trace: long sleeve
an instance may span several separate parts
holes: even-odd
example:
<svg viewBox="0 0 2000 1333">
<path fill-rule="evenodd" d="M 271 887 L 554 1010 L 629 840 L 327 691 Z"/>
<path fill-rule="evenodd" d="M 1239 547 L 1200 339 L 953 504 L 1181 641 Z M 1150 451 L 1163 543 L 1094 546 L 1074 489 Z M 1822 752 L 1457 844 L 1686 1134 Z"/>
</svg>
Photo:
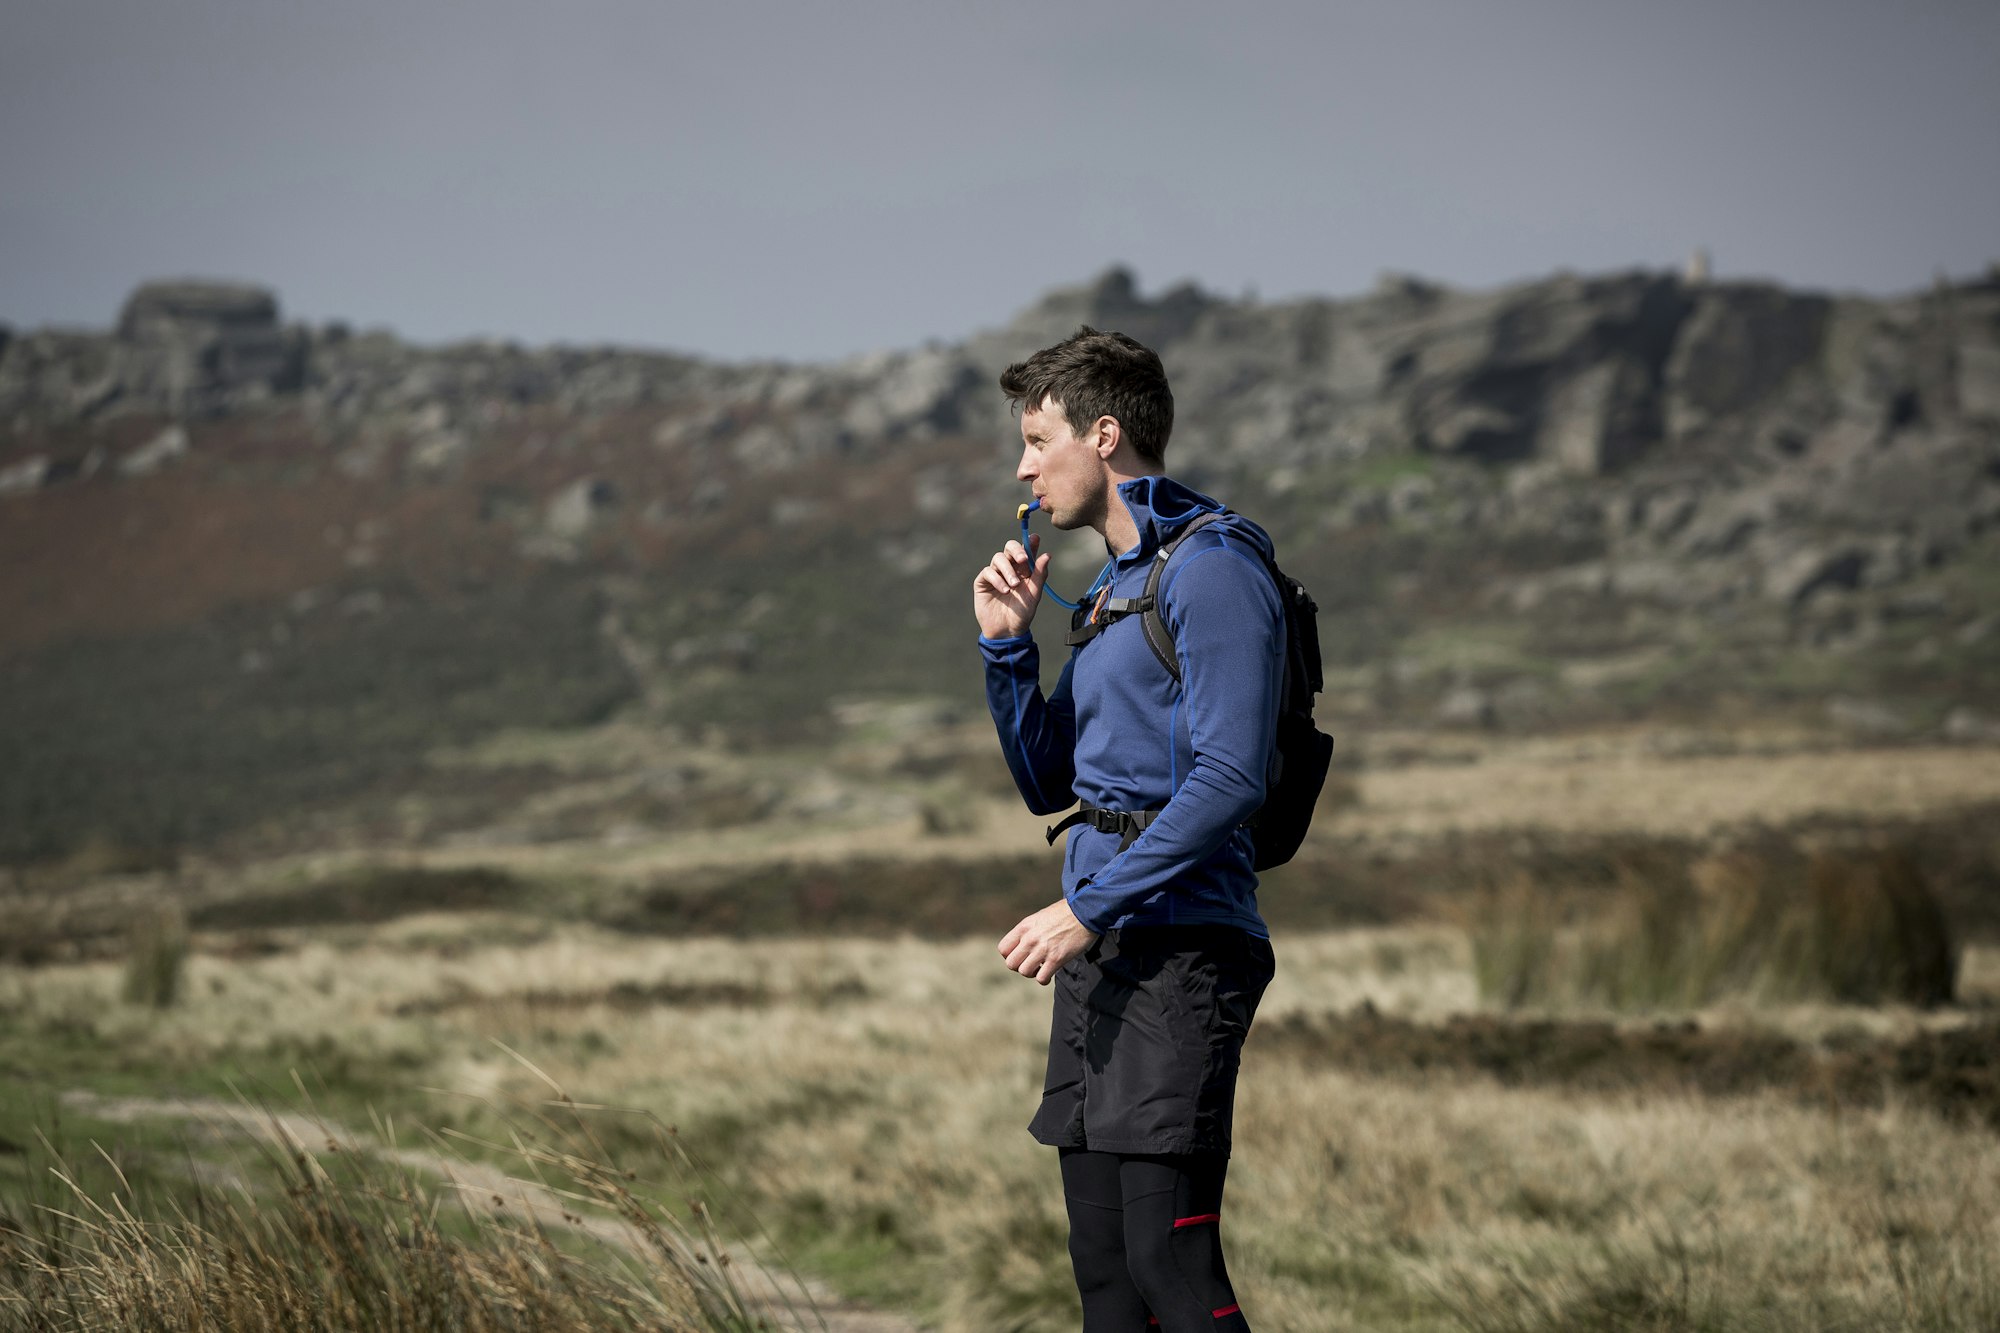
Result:
<svg viewBox="0 0 2000 1333">
<path fill-rule="evenodd" d="M 1068 898 L 1079 920 L 1097 932 L 1113 926 L 1185 872 L 1209 859 L 1264 802 L 1285 653 L 1283 617 L 1275 586 L 1261 558 L 1240 543 L 1227 540 L 1185 552 L 1173 562 L 1161 592 L 1163 612 L 1177 646 L 1183 680 L 1178 708 L 1184 712 L 1192 756 L 1161 812 L 1133 844 L 1069 888 Z"/>
<path fill-rule="evenodd" d="M 1040 686 L 1039 652 L 1031 636 L 995 640 L 980 636 L 979 645 L 985 663 L 987 699 L 1009 769 L 1031 812 L 1047 815 L 1067 809 L 1076 799 L 1073 791 L 1076 720 L 1071 688 L 1073 660 L 1065 665 L 1055 690 L 1045 699 Z"/>
</svg>

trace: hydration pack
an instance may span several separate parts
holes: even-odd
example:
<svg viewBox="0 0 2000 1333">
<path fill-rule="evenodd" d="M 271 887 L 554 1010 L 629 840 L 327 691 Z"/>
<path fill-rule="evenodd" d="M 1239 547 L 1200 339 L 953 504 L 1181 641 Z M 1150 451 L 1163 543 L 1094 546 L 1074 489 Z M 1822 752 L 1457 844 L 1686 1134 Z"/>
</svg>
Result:
<svg viewBox="0 0 2000 1333">
<path fill-rule="evenodd" d="M 1283 613 L 1286 649 L 1265 804 L 1245 823 L 1253 838 L 1252 869 L 1260 872 L 1291 860 L 1302 843 L 1328 772 L 1333 742 L 1313 721 L 1313 696 L 1323 690 L 1322 664 L 1316 624 L 1317 605 L 1303 586 L 1266 557 L 1264 562 L 1275 583 Z M 1125 615 L 1139 614 L 1146 642 L 1178 687 L 1182 681 L 1177 649 L 1160 605 L 1159 592 L 1168 563 L 1184 540 L 1223 514 L 1211 511 L 1196 516 L 1156 552 L 1140 598 L 1104 598 L 1094 607 L 1086 605 L 1073 612 L 1069 645 L 1081 645 Z M 1160 812 L 1120 812 L 1087 806 L 1049 830 L 1051 844 L 1062 829 L 1079 822 L 1122 834 L 1127 847 Z"/>
</svg>

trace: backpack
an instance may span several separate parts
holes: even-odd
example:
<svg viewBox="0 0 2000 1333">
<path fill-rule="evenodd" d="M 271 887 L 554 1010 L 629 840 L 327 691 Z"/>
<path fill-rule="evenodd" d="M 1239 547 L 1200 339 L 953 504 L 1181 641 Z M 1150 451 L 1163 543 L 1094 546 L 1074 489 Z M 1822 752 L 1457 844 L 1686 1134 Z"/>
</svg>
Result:
<svg viewBox="0 0 2000 1333">
<path fill-rule="evenodd" d="M 1313 696 L 1323 689 L 1322 663 L 1316 625 L 1317 605 L 1303 586 L 1266 557 L 1263 563 L 1274 579 L 1283 611 L 1286 648 L 1266 803 L 1245 823 L 1253 838 L 1252 870 L 1260 872 L 1291 860 L 1303 841 L 1330 766 L 1333 738 L 1319 731 L 1313 719 Z M 1079 646 L 1125 615 L 1139 614 L 1147 645 L 1178 686 L 1182 679 L 1176 646 L 1160 606 L 1159 592 L 1168 563 L 1183 541 L 1222 514 L 1212 511 L 1196 516 L 1156 552 L 1140 598 L 1104 598 L 1092 624 L 1088 605 L 1073 612 L 1068 644 Z M 1128 846 L 1159 812 L 1118 812 L 1086 808 L 1050 831 L 1051 844 L 1060 829 L 1078 821 L 1100 829 L 1122 833 Z"/>
</svg>

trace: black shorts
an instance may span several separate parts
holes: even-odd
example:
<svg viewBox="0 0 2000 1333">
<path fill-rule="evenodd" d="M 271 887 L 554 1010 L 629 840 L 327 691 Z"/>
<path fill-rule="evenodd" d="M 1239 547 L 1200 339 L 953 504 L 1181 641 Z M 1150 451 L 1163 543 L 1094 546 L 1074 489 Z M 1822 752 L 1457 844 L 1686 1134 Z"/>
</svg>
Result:
<svg viewBox="0 0 2000 1333">
<path fill-rule="evenodd" d="M 1242 1044 L 1276 963 L 1269 940 L 1236 928 L 1212 926 L 1133 926 L 1109 931 L 1057 973 L 1048 1060 L 1042 1102 L 1028 1129 L 1038 1141 L 1048 1146 L 1137 1154 L 1230 1152 L 1234 1094 Z"/>
</svg>

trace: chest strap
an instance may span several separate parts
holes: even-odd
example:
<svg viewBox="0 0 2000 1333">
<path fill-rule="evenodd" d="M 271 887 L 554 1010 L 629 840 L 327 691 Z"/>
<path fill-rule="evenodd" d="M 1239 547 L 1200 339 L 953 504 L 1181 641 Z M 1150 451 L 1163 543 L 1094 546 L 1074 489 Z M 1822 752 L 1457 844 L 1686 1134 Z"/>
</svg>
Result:
<svg viewBox="0 0 2000 1333">
<path fill-rule="evenodd" d="M 1066 646 L 1075 647 L 1088 642 L 1118 620 L 1128 615 L 1146 612 L 1154 606 L 1154 598 L 1150 595 L 1137 598 L 1102 597 L 1093 605 L 1079 608 L 1072 613 L 1071 629 L 1066 636 Z"/>
<path fill-rule="evenodd" d="M 1077 824 L 1087 824 L 1101 832 L 1121 834 L 1121 851 L 1130 846 L 1138 837 L 1162 812 L 1158 810 L 1132 812 L 1112 810 L 1085 804 L 1048 829 L 1047 838 L 1051 847 L 1064 831 Z"/>
<path fill-rule="evenodd" d="M 1117 621 L 1129 615 L 1140 615 L 1146 643 L 1177 685 L 1181 679 L 1181 670 L 1172 636 L 1161 607 L 1161 583 L 1168 563 L 1182 543 L 1202 528 L 1224 517 L 1222 511 L 1205 511 L 1188 520 L 1172 539 L 1158 548 L 1149 566 L 1141 597 L 1110 597 L 1111 585 L 1107 584 L 1091 606 L 1079 605 L 1073 610 L 1066 646 L 1080 648 Z"/>
</svg>

